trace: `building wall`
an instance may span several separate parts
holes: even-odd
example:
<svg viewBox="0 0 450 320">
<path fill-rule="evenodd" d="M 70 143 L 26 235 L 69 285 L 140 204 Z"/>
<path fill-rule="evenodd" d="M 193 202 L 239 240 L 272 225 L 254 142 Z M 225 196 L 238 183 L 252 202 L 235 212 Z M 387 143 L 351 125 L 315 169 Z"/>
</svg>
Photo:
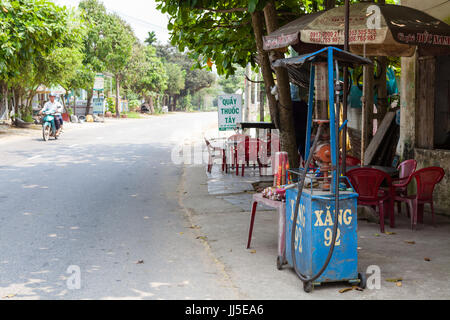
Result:
<svg viewBox="0 0 450 320">
<path fill-rule="evenodd" d="M 402 69 L 401 84 L 401 124 L 399 150 L 398 150 L 403 159 L 414 158 L 418 161 L 417 169 L 432 166 L 437 166 L 441 167 L 445 170 L 446 175 L 439 185 L 437 185 L 434 193 L 435 207 L 435 211 L 450 216 L 450 150 L 435 150 L 415 148 L 416 134 L 416 130 L 415 126 L 416 122 L 416 83 L 417 57 L 401 58 Z M 421 10 L 433 16 L 450 24 L 450 1 L 436 0 L 402 0 L 400 4 Z M 440 95 L 438 90 L 437 95 Z"/>
<path fill-rule="evenodd" d="M 433 195 L 434 197 L 434 208 L 436 212 L 449 216 L 450 216 L 450 150 L 436 150 L 420 149 L 416 148 L 414 153 L 414 157 L 418 163 L 417 166 L 417 170 L 425 167 L 436 166 L 442 167 L 444 170 L 446 175 L 440 183 L 436 187 Z"/>
</svg>

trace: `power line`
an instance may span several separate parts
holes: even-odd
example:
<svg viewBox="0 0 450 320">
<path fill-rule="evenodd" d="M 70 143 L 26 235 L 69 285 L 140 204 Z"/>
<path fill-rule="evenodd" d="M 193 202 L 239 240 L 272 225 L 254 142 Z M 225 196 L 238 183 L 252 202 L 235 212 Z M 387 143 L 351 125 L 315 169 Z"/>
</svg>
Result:
<svg viewBox="0 0 450 320">
<path fill-rule="evenodd" d="M 143 19 L 132 16 L 124 13 L 120 11 L 109 9 L 106 10 L 115 13 L 120 16 L 126 17 L 133 20 L 135 22 L 137 22 L 148 27 L 151 26 L 151 27 L 155 27 L 167 33 L 168 33 L 167 29 L 161 26 L 154 24 Z"/>
</svg>

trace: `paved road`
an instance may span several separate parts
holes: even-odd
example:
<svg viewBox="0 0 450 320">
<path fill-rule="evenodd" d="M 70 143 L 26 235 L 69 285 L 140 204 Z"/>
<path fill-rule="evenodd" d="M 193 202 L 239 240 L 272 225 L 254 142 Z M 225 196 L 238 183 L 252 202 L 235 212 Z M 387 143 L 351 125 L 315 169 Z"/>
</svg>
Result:
<svg viewBox="0 0 450 320">
<path fill-rule="evenodd" d="M 202 131 L 216 122 L 216 113 L 168 115 L 149 119 L 110 120 L 104 124 L 92 124 L 74 125 L 64 133 L 60 139 L 43 142 L 39 131 L 34 135 L 0 139 L 1 158 L 0 163 L 0 300 L 5 299 L 179 299 L 238 298 L 237 293 L 194 232 L 179 201 L 180 195 L 179 185 L 182 166 L 171 163 L 171 150 L 185 138 L 200 136 Z M 80 271 L 80 289 L 73 289 L 77 284 L 78 267 Z"/>
</svg>

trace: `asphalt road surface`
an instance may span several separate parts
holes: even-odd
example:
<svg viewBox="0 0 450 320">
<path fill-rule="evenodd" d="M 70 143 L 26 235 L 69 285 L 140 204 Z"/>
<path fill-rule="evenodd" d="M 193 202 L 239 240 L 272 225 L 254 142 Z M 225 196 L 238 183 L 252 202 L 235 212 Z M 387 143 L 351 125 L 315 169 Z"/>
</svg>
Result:
<svg viewBox="0 0 450 320">
<path fill-rule="evenodd" d="M 146 119 L 110 120 L 106 123 L 72 124 L 58 140 L 42 141 L 41 132 L 17 138 L 0 138 L 0 299 L 235 299 L 237 291 L 231 286 L 202 243 L 195 236 L 185 212 L 179 201 L 182 165 L 171 162 L 172 149 L 184 139 L 194 136 L 199 137 L 205 128 L 216 122 L 216 113 L 168 115 Z"/>
</svg>

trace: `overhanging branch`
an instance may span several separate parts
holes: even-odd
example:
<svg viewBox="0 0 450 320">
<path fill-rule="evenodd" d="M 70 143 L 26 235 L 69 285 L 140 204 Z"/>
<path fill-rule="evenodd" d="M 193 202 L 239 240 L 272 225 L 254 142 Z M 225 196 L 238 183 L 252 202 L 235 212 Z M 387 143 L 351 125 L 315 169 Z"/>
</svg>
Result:
<svg viewBox="0 0 450 320">
<path fill-rule="evenodd" d="M 216 9 L 208 8 L 198 7 L 194 7 L 194 8 L 199 10 L 215 12 L 222 13 L 227 13 L 240 12 L 244 12 L 248 11 L 248 8 L 240 8 L 222 9 Z"/>
</svg>

